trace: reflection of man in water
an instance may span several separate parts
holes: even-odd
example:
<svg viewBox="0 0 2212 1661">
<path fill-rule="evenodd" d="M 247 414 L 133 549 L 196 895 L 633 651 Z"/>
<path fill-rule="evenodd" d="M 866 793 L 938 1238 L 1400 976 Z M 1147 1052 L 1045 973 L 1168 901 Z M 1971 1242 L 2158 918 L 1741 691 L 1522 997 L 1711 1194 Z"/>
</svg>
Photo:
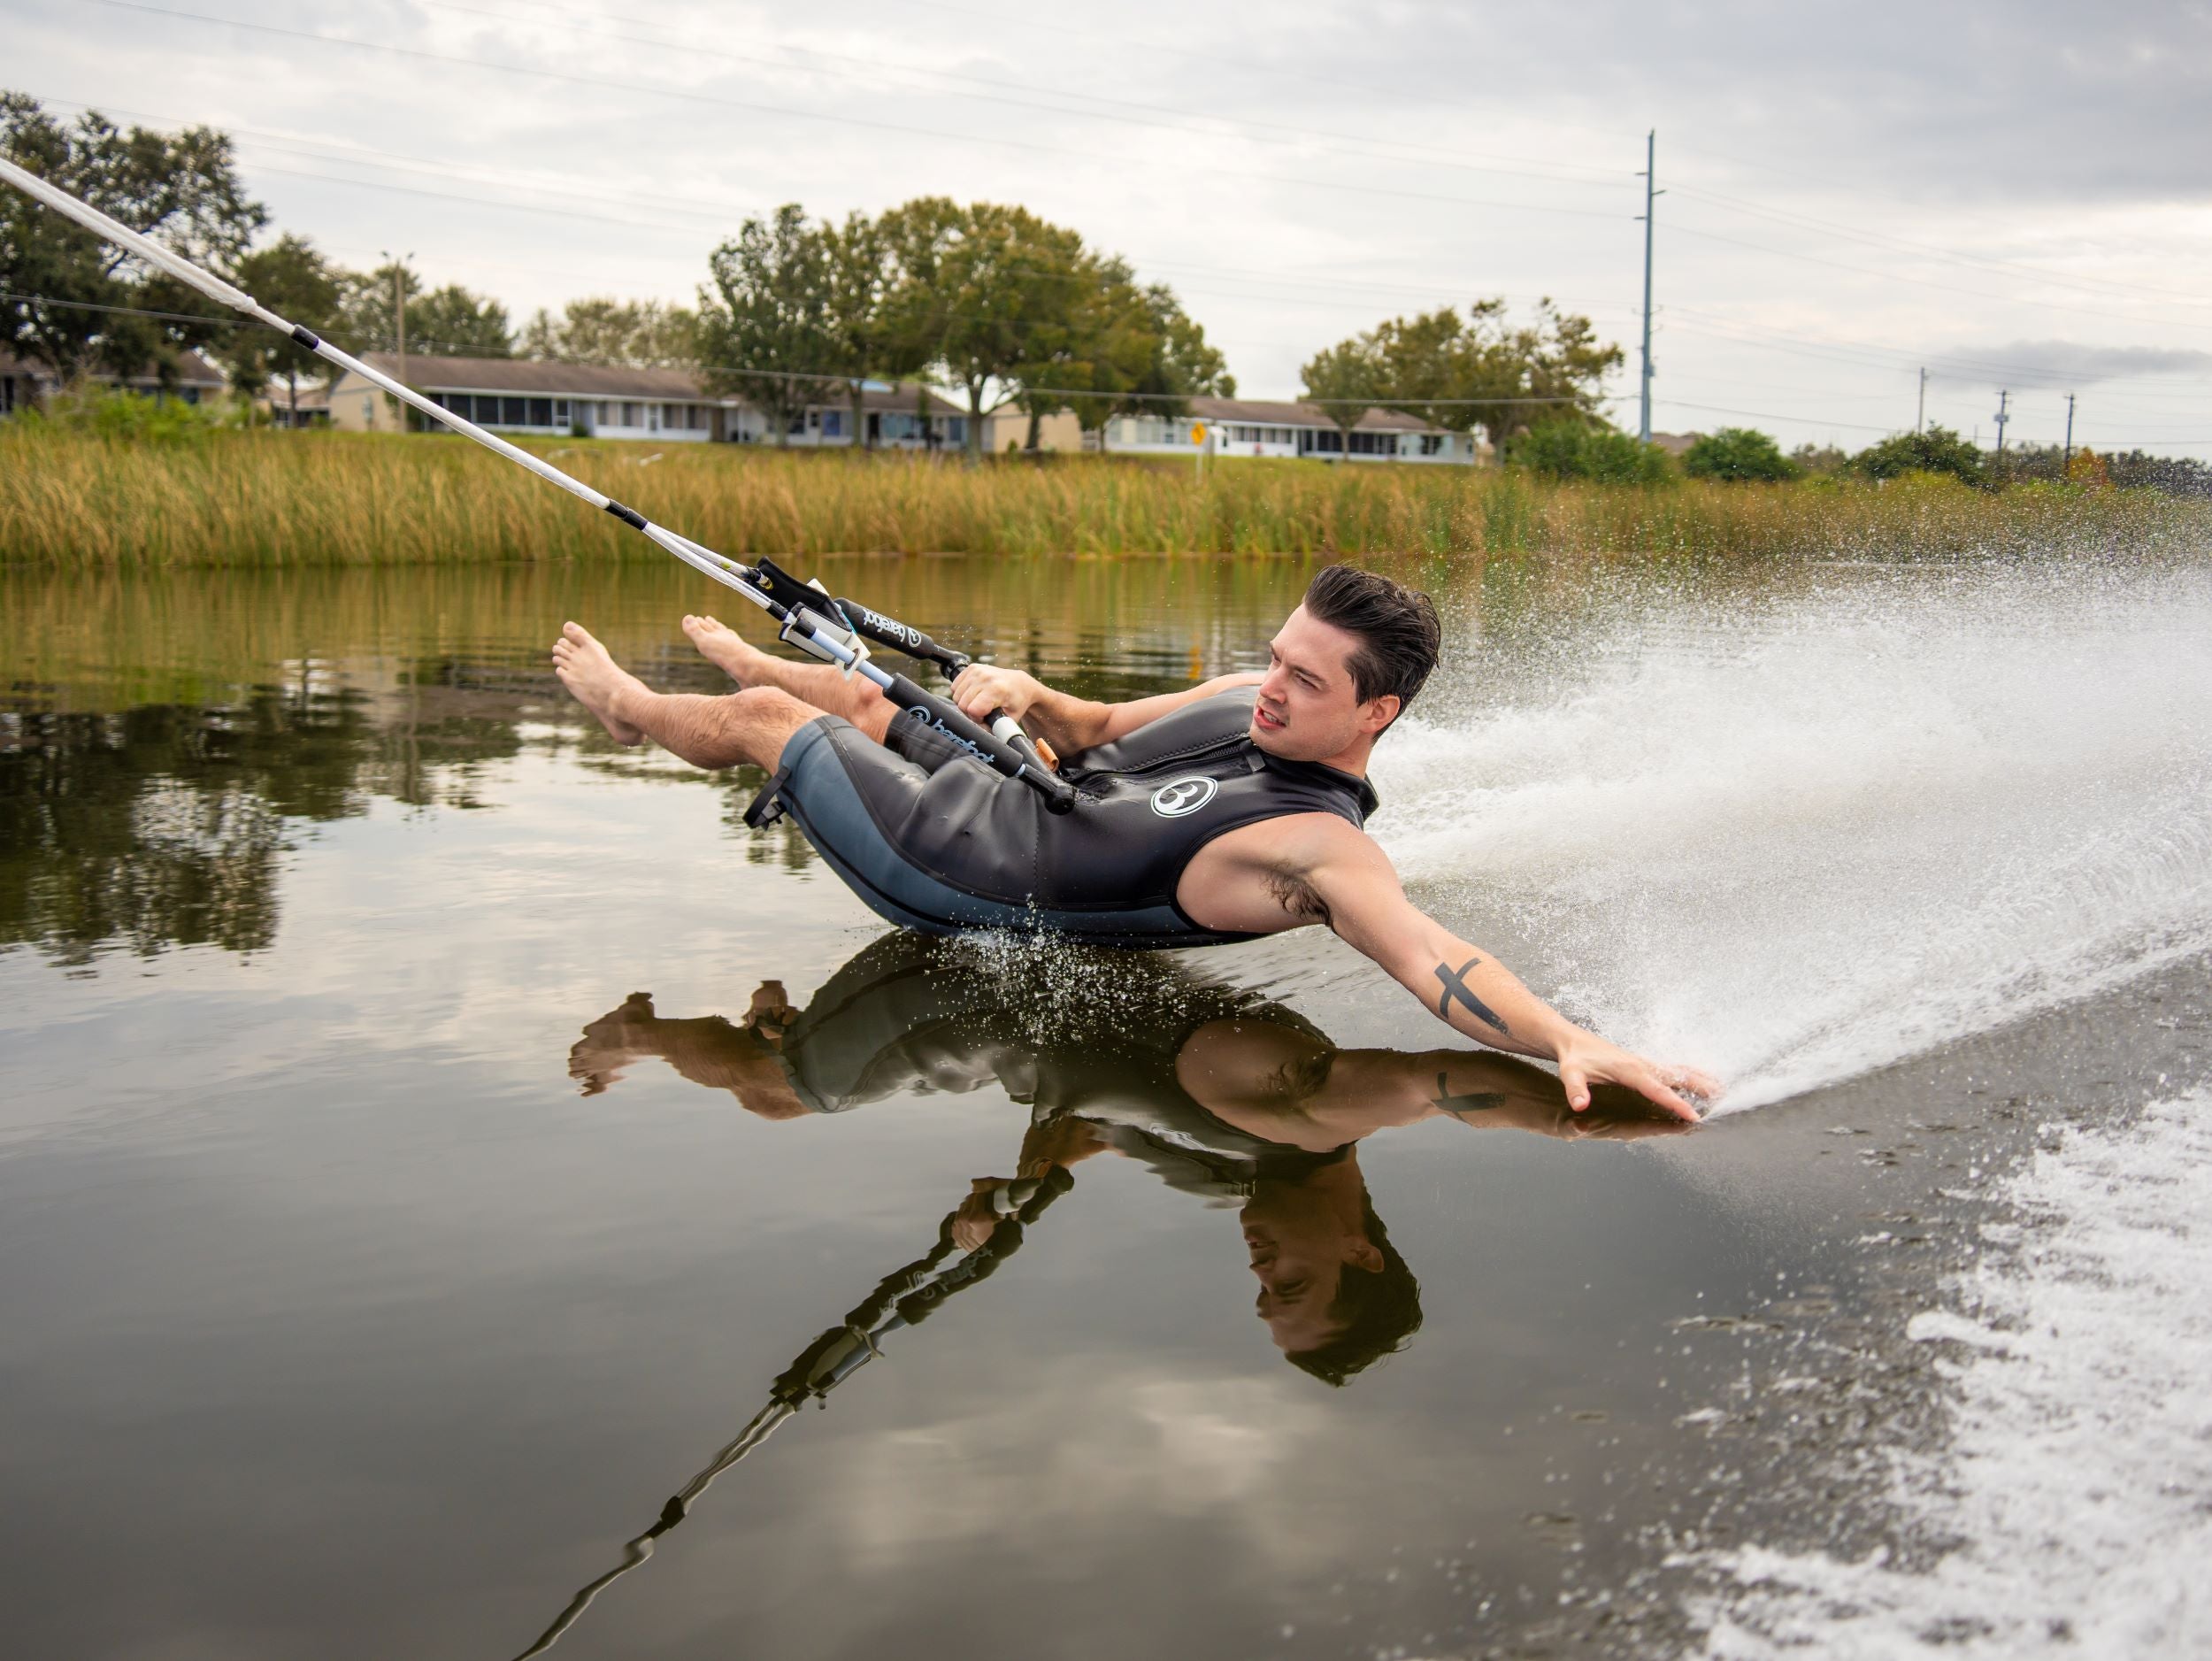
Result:
<svg viewBox="0 0 2212 1661">
<path fill-rule="evenodd" d="M 834 975 L 802 1011 L 793 1011 L 780 982 L 764 983 L 744 1018 L 662 1019 L 641 993 L 591 1023 L 572 1051 L 570 1071 L 590 1094 L 606 1088 L 634 1060 L 658 1057 L 696 1084 L 730 1090 L 748 1110 L 771 1120 L 843 1111 L 895 1095 L 964 1092 L 995 1083 L 1033 1111 L 1012 1176 L 977 1178 L 953 1227 L 964 1250 L 979 1248 L 997 1221 L 1007 1186 L 1110 1152 L 1141 1162 L 1171 1185 L 1216 1206 L 1236 1206 L 1260 1290 L 1257 1311 L 1291 1363 L 1335 1385 L 1405 1342 L 1421 1322 L 1417 1282 L 1374 1211 L 1357 1158 L 1356 1142 L 1378 1130 L 1448 1114 L 1474 1127 L 1507 1126 L 1569 1137 L 1630 1136 L 1683 1127 L 1605 1100 L 1577 1115 L 1552 1075 L 1489 1052 L 1340 1050 L 1295 1013 L 1223 988 L 1196 985 L 1156 965 L 1117 965 L 1113 983 L 1084 1003 L 1102 1009 L 1101 1030 L 1068 1032 L 1058 1006 L 1042 1010 L 961 965 L 956 954 L 907 934 L 879 940 Z"/>
</svg>

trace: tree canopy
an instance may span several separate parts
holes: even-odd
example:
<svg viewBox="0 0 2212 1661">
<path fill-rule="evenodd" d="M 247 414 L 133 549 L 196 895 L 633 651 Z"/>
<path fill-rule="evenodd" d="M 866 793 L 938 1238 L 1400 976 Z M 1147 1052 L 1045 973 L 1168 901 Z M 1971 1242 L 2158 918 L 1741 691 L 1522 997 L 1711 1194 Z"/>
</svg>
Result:
<svg viewBox="0 0 2212 1661">
<path fill-rule="evenodd" d="M 571 300 L 557 317 L 541 307 L 526 324 L 519 343 L 521 356 L 533 359 L 637 368 L 690 368 L 698 363 L 698 316 L 692 309 L 659 301 L 625 301 L 605 296 Z"/>
<path fill-rule="evenodd" d="M 1139 285 L 1125 260 L 1087 248 L 1079 235 L 1018 207 L 918 197 L 872 219 L 855 213 L 840 225 L 810 219 L 795 203 L 747 225 L 715 253 L 701 302 L 702 352 L 710 385 L 742 396 L 766 412 L 779 434 L 832 382 L 849 388 L 858 433 L 864 382 L 938 376 L 966 405 L 969 447 L 980 451 L 983 417 L 1011 402 L 1031 414 L 1033 435 L 1042 415 L 1066 408 L 1090 429 L 1118 412 L 1146 409 L 1172 413 L 1189 395 L 1234 391 L 1223 358 L 1164 285 Z"/>
<path fill-rule="evenodd" d="M 1514 324 L 1503 299 L 1474 302 L 1463 318 L 1455 307 L 1393 319 L 1317 353 L 1301 371 L 1306 397 L 1320 402 L 1347 431 L 1370 406 L 1399 410 L 1448 431 L 1483 428 L 1494 447 L 1502 450 L 1513 434 L 1533 427 L 1566 421 L 1597 422 L 1603 377 L 1624 361 L 1619 346 L 1600 342 L 1590 319 L 1563 312 L 1546 298 L 1529 322 Z"/>
<path fill-rule="evenodd" d="M 341 273 L 338 336 L 353 350 L 395 350 L 400 343 L 395 324 L 396 279 L 403 299 L 404 349 L 409 356 L 504 358 L 514 355 L 514 335 L 508 311 L 501 302 L 452 283 L 429 289 L 419 273 L 405 262 L 390 262 L 370 272 Z"/>
<path fill-rule="evenodd" d="M 203 296 L 16 191 L 0 192 L 0 291 L 17 297 L 0 300 L 0 343 L 67 381 L 96 371 L 128 377 L 152 370 L 165 380 L 187 350 L 210 345 L 237 325 Z M 200 265 L 232 270 L 268 217 L 235 175 L 229 138 L 211 128 L 195 126 L 172 136 L 142 127 L 120 128 L 95 111 L 65 125 L 27 95 L 0 91 L 0 154 Z"/>
<path fill-rule="evenodd" d="M 1976 486 L 1985 482 L 1986 465 L 1980 450 L 1954 430 L 1934 425 L 1924 432 L 1895 434 L 1856 454 L 1848 464 L 1849 471 L 1859 477 L 1879 481 L 1915 473 L 1952 476 Z"/>
<path fill-rule="evenodd" d="M 1683 471 L 1691 477 L 1728 481 L 1780 481 L 1798 477 L 1801 470 L 1790 458 L 1783 454 L 1775 440 L 1765 433 L 1744 427 L 1724 427 L 1697 438 L 1682 457 Z"/>
</svg>

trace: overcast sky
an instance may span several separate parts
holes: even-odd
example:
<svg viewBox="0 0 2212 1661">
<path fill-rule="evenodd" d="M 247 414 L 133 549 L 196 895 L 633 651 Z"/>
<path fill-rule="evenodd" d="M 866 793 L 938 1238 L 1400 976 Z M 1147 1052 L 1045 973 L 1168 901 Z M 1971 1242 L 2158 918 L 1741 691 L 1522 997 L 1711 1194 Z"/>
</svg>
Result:
<svg viewBox="0 0 2212 1661">
<path fill-rule="evenodd" d="M 852 0 L 835 5 L 595 0 L 0 0 L 0 85 L 150 125 L 214 124 L 237 137 L 244 176 L 275 219 L 351 265 L 409 252 L 426 277 L 495 292 L 516 315 L 595 292 L 690 301 L 714 242 L 785 200 L 836 217 L 929 193 L 1022 203 L 1174 286 L 1252 396 L 1292 396 L 1311 352 L 1395 313 L 1502 294 L 1521 307 L 1551 294 L 1629 350 L 1616 413 L 1633 427 L 1644 132 L 1658 129 L 1655 427 L 1763 427 L 1785 440 L 1859 446 L 1911 422 L 1924 363 L 1929 418 L 1993 441 L 1999 388 L 2012 390 L 2015 440 L 2056 441 L 2078 392 L 2077 442 L 2212 457 L 2212 5 L 1950 4 L 1172 4 Z"/>
</svg>

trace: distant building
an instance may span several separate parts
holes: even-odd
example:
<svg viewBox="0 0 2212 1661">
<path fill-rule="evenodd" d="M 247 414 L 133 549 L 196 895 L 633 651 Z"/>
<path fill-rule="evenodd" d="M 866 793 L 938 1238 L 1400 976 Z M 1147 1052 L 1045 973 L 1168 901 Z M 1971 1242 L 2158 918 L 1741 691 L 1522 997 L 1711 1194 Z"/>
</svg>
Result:
<svg viewBox="0 0 2212 1661">
<path fill-rule="evenodd" d="M 1370 408 L 1348 434 L 1320 405 L 1301 402 L 1194 397 L 1187 400 L 1188 414 L 1178 416 L 1118 416 L 1106 422 L 1104 448 L 1111 453 L 1193 456 L 1194 432 L 1202 425 L 1210 453 L 1220 456 L 1469 465 L 1486 455 L 1486 447 L 1469 434 L 1455 433 L 1397 411 Z M 1097 448 L 1094 436 L 1086 434 L 1087 448 Z"/>
<path fill-rule="evenodd" d="M 708 392 L 695 374 L 674 369 L 633 369 L 532 360 L 409 356 L 403 365 L 396 353 L 371 353 L 363 361 L 479 426 L 506 432 L 680 442 L 772 442 L 767 416 L 742 399 Z M 965 417 L 956 406 L 926 388 L 871 381 L 864 388 L 862 414 L 867 442 L 877 448 L 912 450 L 959 447 L 965 440 Z M 330 424 L 342 431 L 401 431 L 396 403 L 359 374 L 347 372 L 332 383 L 326 396 Z M 841 447 L 853 443 L 850 395 L 841 387 L 825 382 L 808 409 L 790 421 L 783 441 L 794 448 Z"/>
<path fill-rule="evenodd" d="M 1655 432 L 1651 435 L 1651 443 L 1669 455 L 1678 458 L 1705 435 L 1699 433 L 1676 434 Z"/>
<path fill-rule="evenodd" d="M 1028 449 L 1029 413 L 1010 404 L 985 418 L 986 434 L 985 449 L 994 452 Z M 1041 416 L 1039 421 L 1039 450 L 1052 452 L 1075 452 L 1086 448 L 1088 441 L 1074 412 L 1063 410 Z"/>
<path fill-rule="evenodd" d="M 104 385 L 118 386 L 157 397 L 173 396 L 191 405 L 220 396 L 227 384 L 222 373 L 196 350 L 180 355 L 168 386 L 150 365 L 139 374 L 119 377 L 96 373 L 90 379 Z M 0 350 L 0 417 L 40 404 L 59 388 L 61 382 L 50 368 Z"/>
</svg>

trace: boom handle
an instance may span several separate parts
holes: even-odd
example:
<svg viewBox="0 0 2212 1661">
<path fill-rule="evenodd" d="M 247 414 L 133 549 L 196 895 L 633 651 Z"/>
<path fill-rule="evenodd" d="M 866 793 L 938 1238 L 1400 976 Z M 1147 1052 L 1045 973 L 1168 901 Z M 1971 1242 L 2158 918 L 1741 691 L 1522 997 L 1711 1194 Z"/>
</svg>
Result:
<svg viewBox="0 0 2212 1661">
<path fill-rule="evenodd" d="M 870 640 L 918 659 L 935 664 L 951 680 L 972 662 L 968 656 L 941 644 L 919 629 L 849 598 L 840 596 L 832 601 L 856 631 Z"/>
</svg>

